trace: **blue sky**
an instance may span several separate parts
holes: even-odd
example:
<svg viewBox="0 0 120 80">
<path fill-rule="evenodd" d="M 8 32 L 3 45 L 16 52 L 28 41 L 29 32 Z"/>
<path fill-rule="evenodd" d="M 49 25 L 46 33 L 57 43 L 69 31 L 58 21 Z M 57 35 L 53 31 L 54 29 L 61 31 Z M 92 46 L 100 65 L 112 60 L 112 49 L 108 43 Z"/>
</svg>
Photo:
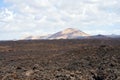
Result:
<svg viewBox="0 0 120 80">
<path fill-rule="evenodd" d="M 4 6 L 3 0 L 0 0 L 0 7 Z"/>
<path fill-rule="evenodd" d="M 51 34 L 67 28 L 76 28 L 85 32 L 92 35 L 101 34 L 109 35 L 110 34 L 116 34 L 120 35 L 120 4 L 119 6 L 120 0 L 0 0 L 0 40 L 19 39 L 31 35 L 42 35 Z"/>
</svg>

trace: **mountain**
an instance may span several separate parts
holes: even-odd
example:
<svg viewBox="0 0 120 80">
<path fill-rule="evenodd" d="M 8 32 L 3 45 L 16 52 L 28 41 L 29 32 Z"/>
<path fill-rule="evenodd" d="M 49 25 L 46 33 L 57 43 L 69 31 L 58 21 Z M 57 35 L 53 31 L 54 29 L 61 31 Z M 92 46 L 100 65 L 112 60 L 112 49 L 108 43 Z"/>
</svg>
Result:
<svg viewBox="0 0 120 80">
<path fill-rule="evenodd" d="M 68 28 L 62 31 L 60 31 L 56 33 L 42 36 L 28 36 L 24 38 L 21 39 L 26 40 L 40 39 L 103 39 L 116 38 L 120 38 L 120 35 L 114 35 L 116 34 L 108 35 L 104 35 L 100 34 L 96 35 L 90 35 L 77 29 L 72 28 Z"/>
<path fill-rule="evenodd" d="M 89 36 L 90 35 L 79 30 L 72 28 L 68 28 L 64 30 L 50 35 L 42 36 L 28 36 L 23 39 L 27 40 L 38 39 L 77 39 L 84 38 Z"/>
<path fill-rule="evenodd" d="M 114 35 L 116 34 L 109 35 L 105 35 L 99 34 L 97 35 L 93 35 L 86 38 L 87 39 L 105 39 L 116 38 L 120 38 L 120 35 Z"/>
<path fill-rule="evenodd" d="M 111 38 L 105 35 L 99 34 L 98 35 L 90 36 L 87 38 L 96 39 L 100 39 L 107 38 Z"/>
<path fill-rule="evenodd" d="M 76 29 L 72 28 L 68 28 L 64 30 L 56 33 L 52 35 L 49 37 L 47 38 L 50 39 L 73 39 L 85 37 L 90 36 L 88 34 Z"/>
<path fill-rule="evenodd" d="M 31 40 L 38 39 L 47 39 L 50 35 L 49 33 L 48 35 L 40 36 L 28 36 L 21 39 L 27 40 Z"/>
<path fill-rule="evenodd" d="M 111 35 L 107 35 L 108 37 L 115 38 L 120 38 L 120 35 L 117 35 L 113 34 Z"/>
</svg>

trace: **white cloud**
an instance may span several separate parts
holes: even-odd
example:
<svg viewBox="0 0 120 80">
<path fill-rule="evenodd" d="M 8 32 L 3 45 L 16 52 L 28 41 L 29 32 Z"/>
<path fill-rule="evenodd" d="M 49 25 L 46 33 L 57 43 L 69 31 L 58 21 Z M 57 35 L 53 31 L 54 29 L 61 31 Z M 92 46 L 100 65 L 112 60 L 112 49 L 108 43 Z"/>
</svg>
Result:
<svg viewBox="0 0 120 80">
<path fill-rule="evenodd" d="M 0 9 L 0 22 L 2 25 L 0 26 L 1 30 L 0 31 L 11 31 L 15 32 L 20 31 L 24 32 L 24 31 L 28 32 L 33 31 L 33 33 L 37 30 L 49 31 L 48 28 L 52 29 L 56 28 L 56 29 L 60 27 L 64 28 L 72 26 L 77 28 L 84 27 L 96 26 L 96 27 L 108 26 L 120 23 L 120 4 L 119 6 L 120 1 L 118 0 L 58 0 L 33 0 L 35 1 L 27 0 L 4 0 L 6 4 L 11 4 L 11 5 Z"/>
<path fill-rule="evenodd" d="M 9 11 L 6 7 L 5 9 L 1 9 L 0 14 L 0 20 L 4 22 L 7 22 L 12 21 L 14 16 L 12 11 Z"/>
</svg>

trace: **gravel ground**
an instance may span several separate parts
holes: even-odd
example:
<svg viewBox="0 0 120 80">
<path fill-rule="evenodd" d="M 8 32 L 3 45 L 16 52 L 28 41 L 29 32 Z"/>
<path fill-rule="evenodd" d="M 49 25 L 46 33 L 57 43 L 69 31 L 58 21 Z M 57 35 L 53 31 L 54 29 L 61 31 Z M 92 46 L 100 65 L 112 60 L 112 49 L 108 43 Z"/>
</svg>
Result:
<svg viewBox="0 0 120 80">
<path fill-rule="evenodd" d="M 104 40 L 98 39 L 84 39 L 82 40 L 38 40 L 18 41 L 1 41 L 0 44 L 0 80 L 120 80 L 120 39 L 102 39 Z"/>
</svg>

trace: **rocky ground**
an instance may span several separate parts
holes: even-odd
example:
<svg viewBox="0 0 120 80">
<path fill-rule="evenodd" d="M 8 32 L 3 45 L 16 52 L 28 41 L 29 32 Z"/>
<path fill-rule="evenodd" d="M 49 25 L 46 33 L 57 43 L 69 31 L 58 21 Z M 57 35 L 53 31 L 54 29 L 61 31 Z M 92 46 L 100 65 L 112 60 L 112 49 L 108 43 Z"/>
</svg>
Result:
<svg viewBox="0 0 120 80">
<path fill-rule="evenodd" d="M 0 44 L 0 80 L 120 80 L 120 39 L 102 39 L 104 40 L 98 39 L 84 39 L 82 40 L 42 40 L 14 41 L 1 41 Z"/>
</svg>

